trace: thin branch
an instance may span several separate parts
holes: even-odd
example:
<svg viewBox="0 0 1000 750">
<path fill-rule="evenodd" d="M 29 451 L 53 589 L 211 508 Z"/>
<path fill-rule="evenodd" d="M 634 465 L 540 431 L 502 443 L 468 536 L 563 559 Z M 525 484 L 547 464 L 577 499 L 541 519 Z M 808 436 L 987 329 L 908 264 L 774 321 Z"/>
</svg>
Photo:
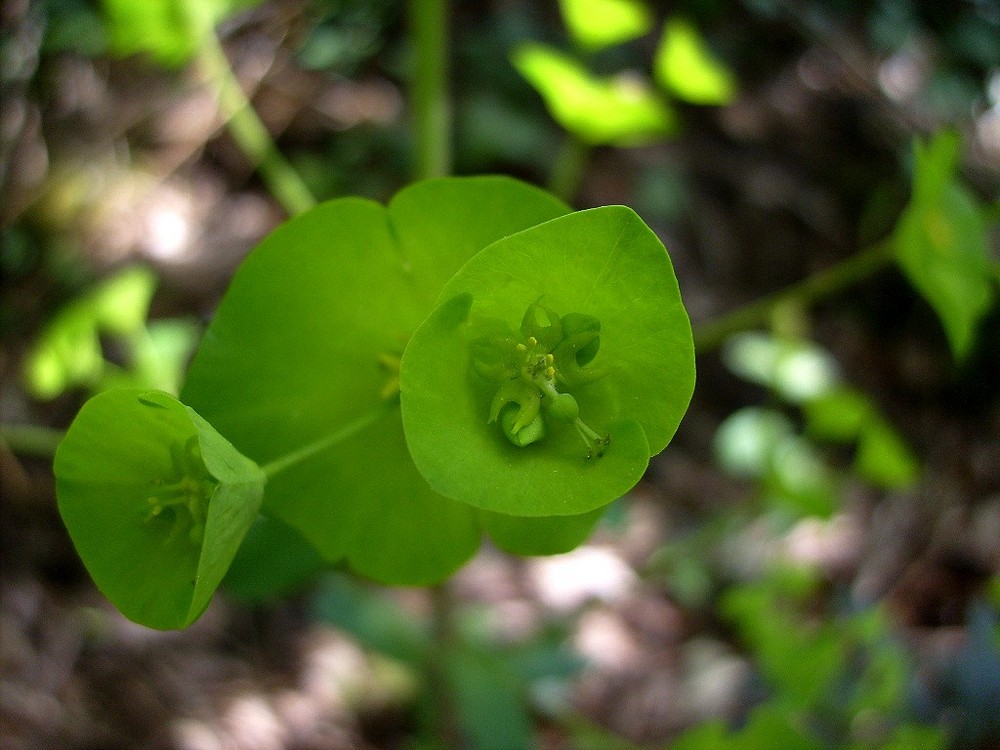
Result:
<svg viewBox="0 0 1000 750">
<path fill-rule="evenodd" d="M 695 327 L 694 333 L 695 349 L 699 354 L 717 348 L 729 335 L 766 324 L 777 309 L 792 304 L 807 305 L 831 296 L 868 278 L 893 263 L 892 242 L 886 241 L 863 250 L 831 268 L 813 275 L 773 295 L 757 300 L 726 314 Z"/>
<path fill-rule="evenodd" d="M 297 215 L 316 205 L 315 198 L 302 179 L 277 148 L 272 137 L 247 98 L 216 36 L 212 35 L 205 39 L 200 51 L 199 59 L 211 83 L 217 90 L 218 102 L 227 127 L 234 139 L 259 172 L 271 193 L 289 215 Z"/>
</svg>

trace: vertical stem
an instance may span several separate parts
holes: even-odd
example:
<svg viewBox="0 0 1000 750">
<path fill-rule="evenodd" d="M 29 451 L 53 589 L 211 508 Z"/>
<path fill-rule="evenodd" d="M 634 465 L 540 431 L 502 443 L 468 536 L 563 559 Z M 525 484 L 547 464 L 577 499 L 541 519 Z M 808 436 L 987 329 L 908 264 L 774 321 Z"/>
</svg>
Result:
<svg viewBox="0 0 1000 750">
<path fill-rule="evenodd" d="M 430 699 L 434 709 L 433 729 L 442 748 L 460 748 L 462 744 L 462 736 L 455 696 L 449 671 L 448 664 L 457 637 L 454 624 L 455 608 L 453 596 L 447 581 L 430 588 L 432 611 L 432 626 L 433 646 L 431 650 L 427 671 Z"/>
<path fill-rule="evenodd" d="M 410 94 L 416 155 L 415 174 L 416 179 L 445 176 L 451 172 L 451 112 L 448 87 L 448 0 L 409 0 L 409 14 L 415 57 L 415 69 Z"/>
<path fill-rule="evenodd" d="M 567 133 L 561 147 L 554 160 L 547 187 L 549 191 L 567 203 L 572 203 L 580 189 L 586 170 L 590 153 L 590 146 L 572 134 Z"/>
<path fill-rule="evenodd" d="M 415 57 L 414 76 L 411 84 L 410 98 L 415 156 L 415 179 L 447 176 L 451 171 L 451 110 L 448 86 L 448 0 L 408 0 L 410 31 Z M 427 669 L 429 701 L 434 712 L 433 721 L 439 742 L 443 748 L 460 748 L 460 732 L 455 695 L 448 672 L 448 663 L 457 638 L 454 629 L 455 605 L 449 585 L 445 582 L 431 588 L 432 608 L 433 644 Z"/>
<path fill-rule="evenodd" d="M 216 36 L 212 33 L 204 39 L 200 52 L 200 60 L 212 85 L 216 87 L 219 106 L 227 127 L 239 146 L 257 169 L 272 195 L 291 216 L 302 213 L 315 205 L 316 200 L 299 175 L 278 150 L 270 134 L 250 103 L 234 73 Z"/>
</svg>

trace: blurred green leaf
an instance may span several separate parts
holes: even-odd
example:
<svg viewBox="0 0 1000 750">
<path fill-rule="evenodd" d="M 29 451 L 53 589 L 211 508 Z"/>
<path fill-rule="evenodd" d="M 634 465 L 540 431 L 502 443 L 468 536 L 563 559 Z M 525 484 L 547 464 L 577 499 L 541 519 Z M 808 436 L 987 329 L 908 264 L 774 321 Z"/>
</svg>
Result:
<svg viewBox="0 0 1000 750">
<path fill-rule="evenodd" d="M 946 750 L 950 745 L 947 735 L 941 727 L 935 726 L 924 726 L 912 724 L 905 724 L 895 728 L 889 741 L 881 746 L 880 750 Z M 856 750 L 863 750 L 859 746 Z"/>
<path fill-rule="evenodd" d="M 595 50 L 625 42 L 648 33 L 652 26 L 652 15 L 646 5 L 639 0 L 560 0 L 560 7 L 564 21 L 573 39 L 584 49 Z"/>
<path fill-rule="evenodd" d="M 832 687 L 844 664 L 845 652 L 835 624 L 830 622 L 806 623 L 796 611 L 796 600 L 803 596 L 802 585 L 798 580 L 776 578 L 732 589 L 723 595 L 719 611 L 736 626 L 742 638 L 756 657 L 765 676 L 787 704 L 800 710 L 812 708 Z M 806 592 L 815 587 L 815 580 L 810 584 L 807 577 Z"/>
<path fill-rule="evenodd" d="M 919 464 L 899 435 L 890 427 L 878 418 L 870 422 L 860 437 L 855 463 L 857 473 L 877 486 L 894 489 L 911 486 L 919 479 L 920 469 Z"/>
<path fill-rule="evenodd" d="M 178 67 L 189 61 L 220 21 L 237 11 L 257 4 L 261 0 L 101 0 L 108 31 L 110 49 L 113 54 L 123 57 L 139 54 L 148 56 L 157 63 L 168 68 Z"/>
<path fill-rule="evenodd" d="M 803 406 L 807 434 L 815 438 L 845 443 L 855 441 L 863 431 L 873 415 L 874 407 L 866 396 L 853 388 L 839 387 L 808 400 Z"/>
<path fill-rule="evenodd" d="M 313 614 L 318 618 L 349 633 L 363 646 L 409 664 L 422 664 L 430 647 L 429 631 L 425 624 L 407 613 L 383 591 L 353 577 L 340 573 L 332 573 L 322 578 L 312 605 Z"/>
<path fill-rule="evenodd" d="M 25 361 L 22 375 L 26 390 L 38 399 L 53 399 L 68 389 L 81 386 L 96 389 L 101 387 L 107 368 L 103 357 L 100 334 L 109 334 L 129 340 L 142 332 L 152 296 L 156 286 L 156 278 L 152 271 L 143 267 L 130 267 L 105 280 L 90 292 L 65 306 L 49 323 L 34 344 Z M 149 387 L 159 386 L 154 382 L 142 382 L 137 385 Z"/>
<path fill-rule="evenodd" d="M 793 434 L 793 426 L 788 418 L 776 411 L 754 407 L 747 407 L 732 414 L 722 423 L 716 432 L 713 444 L 716 459 L 725 471 L 736 477 L 759 478 L 764 476 L 771 464 L 771 458 L 778 443 Z"/>
<path fill-rule="evenodd" d="M 669 750 L 825 750 L 827 745 L 809 735 L 804 726 L 796 726 L 795 715 L 779 702 L 761 704 L 753 710 L 747 723 L 737 731 L 729 732 L 721 721 L 713 721 L 689 730 L 668 746 Z"/>
<path fill-rule="evenodd" d="M 725 105 L 732 101 L 736 94 L 736 80 L 730 70 L 711 53 L 697 29 L 689 20 L 678 17 L 667 20 L 654 60 L 654 75 L 659 84 L 679 99 L 698 105 Z"/>
<path fill-rule="evenodd" d="M 131 338 L 135 371 L 134 385 L 156 388 L 174 394 L 179 392 L 184 371 L 197 343 L 201 328 L 200 324 L 194 319 L 177 318 L 157 320 L 148 323 L 146 330 Z"/>
<path fill-rule="evenodd" d="M 748 380 L 770 388 L 792 404 L 817 397 L 832 388 L 839 379 L 838 367 L 832 357 L 824 350 L 810 341 L 799 339 L 787 339 L 758 332 L 748 332 L 730 337 L 725 343 L 722 352 L 723 360 L 730 370 Z"/>
<path fill-rule="evenodd" d="M 459 720 L 466 745 L 473 750 L 527 750 L 536 746 L 531 718 L 528 713 L 527 697 L 524 684 L 512 671 L 503 654 L 471 648 L 456 648 L 449 651 L 445 658 L 448 678 L 454 693 Z"/>
<path fill-rule="evenodd" d="M 914 148 L 915 159 L 912 196 L 897 225 L 893 238 L 897 262 L 913 285 L 936 311 L 943 325 L 954 356 L 962 360 L 973 346 L 978 323 L 992 305 L 995 294 L 991 271 L 983 212 L 974 196 L 957 178 L 960 149 L 960 136 L 951 130 L 938 133 L 927 145 L 916 141 Z"/>
<path fill-rule="evenodd" d="M 527 44 L 517 48 L 512 56 L 513 65 L 541 95 L 551 115 L 565 129 L 588 144 L 635 145 L 653 141 L 673 133 L 677 126 L 675 115 L 644 79 L 627 73 L 611 77 L 598 77 L 589 72 L 584 65 L 575 59 L 545 45 Z"/>
</svg>

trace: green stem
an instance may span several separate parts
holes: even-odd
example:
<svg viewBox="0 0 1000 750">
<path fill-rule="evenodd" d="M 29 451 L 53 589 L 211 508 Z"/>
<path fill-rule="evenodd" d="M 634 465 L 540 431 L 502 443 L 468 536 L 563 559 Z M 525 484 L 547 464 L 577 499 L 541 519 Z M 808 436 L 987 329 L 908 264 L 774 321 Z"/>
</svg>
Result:
<svg viewBox="0 0 1000 750">
<path fill-rule="evenodd" d="M 417 179 L 446 176 L 451 172 L 451 116 L 448 87 L 448 0 L 409 0 L 408 8 L 415 58 L 415 69 L 410 92 L 415 146 L 415 175 Z"/>
<path fill-rule="evenodd" d="M 427 666 L 428 686 L 434 710 L 432 731 L 436 734 L 441 748 L 459 748 L 464 746 L 458 708 L 448 668 L 452 652 L 457 648 L 458 635 L 455 626 L 455 601 L 447 581 L 430 588 L 431 606 L 431 621 L 433 645 Z"/>
<path fill-rule="evenodd" d="M 386 416 L 397 405 L 397 401 L 393 399 L 385 402 L 360 417 L 329 434 L 322 437 L 313 442 L 265 464 L 260 467 L 269 480 L 279 473 L 320 453 L 339 443 L 349 439 Z"/>
<path fill-rule="evenodd" d="M 232 69 L 217 37 L 211 34 L 203 42 L 200 52 L 200 60 L 212 84 L 216 87 L 219 106 L 231 135 L 259 172 L 272 195 L 291 216 L 301 213 L 316 205 L 316 200 L 299 175 L 286 160 L 277 148 L 272 137 L 247 98 Z"/>
<path fill-rule="evenodd" d="M 831 268 L 813 275 L 773 295 L 757 300 L 720 317 L 696 327 L 694 333 L 695 350 L 700 354 L 717 348 L 729 335 L 766 324 L 777 310 L 789 304 L 806 305 L 830 296 L 868 278 L 892 263 L 893 259 L 893 245 L 888 240 L 861 251 Z"/>
<path fill-rule="evenodd" d="M 591 151 L 591 147 L 572 134 L 566 134 L 564 141 L 554 160 L 547 187 L 548 191 L 552 193 L 567 203 L 572 203 L 581 187 L 588 163 Z"/>
<path fill-rule="evenodd" d="M 0 444 L 4 445 L 14 453 L 42 457 L 52 457 L 64 435 L 66 431 L 31 425 L 8 425 L 0 425 Z"/>
</svg>

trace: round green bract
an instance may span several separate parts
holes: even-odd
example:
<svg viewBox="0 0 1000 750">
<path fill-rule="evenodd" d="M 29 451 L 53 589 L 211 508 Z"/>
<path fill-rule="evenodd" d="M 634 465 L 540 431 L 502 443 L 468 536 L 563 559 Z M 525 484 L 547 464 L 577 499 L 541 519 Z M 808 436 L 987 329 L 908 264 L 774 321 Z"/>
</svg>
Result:
<svg viewBox="0 0 1000 750">
<path fill-rule="evenodd" d="M 612 502 L 639 482 L 651 456 L 661 451 L 671 439 L 691 399 L 695 374 L 691 327 L 667 253 L 658 239 L 630 208 L 611 206 L 566 215 L 498 241 L 472 258 L 443 288 L 440 306 L 414 334 L 403 358 L 400 377 L 404 430 L 414 462 L 429 484 L 442 494 L 490 511 L 517 516 L 579 515 Z M 476 372 L 471 360 L 477 331 L 499 319 L 515 330 L 527 309 L 538 300 L 562 316 L 572 313 L 592 316 L 600 320 L 600 347 L 591 365 L 606 371 L 603 377 L 571 389 L 584 423 L 611 439 L 602 456 L 592 455 L 573 427 L 550 418 L 544 438 L 524 447 L 513 445 L 487 417 L 496 386 Z"/>
<path fill-rule="evenodd" d="M 431 312 L 445 283 L 471 257 L 494 241 L 568 212 L 566 206 L 544 192 L 505 177 L 434 179 L 404 189 L 386 206 L 360 199 L 339 199 L 322 204 L 279 227 L 253 251 L 237 272 L 193 360 L 182 396 L 245 453 L 263 466 L 355 424 L 364 425 L 314 455 L 270 476 L 263 510 L 296 529 L 329 561 L 347 560 L 354 570 L 383 583 L 422 584 L 441 580 L 462 565 L 478 548 L 482 530 L 474 508 L 433 491 L 412 463 L 403 433 L 398 408 L 388 408 L 397 375 L 393 368 L 419 324 Z"/>
<path fill-rule="evenodd" d="M 195 412 L 164 392 L 132 389 L 105 391 L 86 403 L 70 427 L 55 456 L 54 468 L 59 511 L 81 558 L 99 589 L 131 620 L 158 629 L 182 628 L 202 614 L 260 509 L 265 477 L 257 465 L 242 455 Z M 197 529 L 183 507 L 168 507 L 157 512 L 151 498 L 161 498 L 179 478 L 202 483 L 206 493 Z M 189 456 L 179 465 L 175 456 L 185 455 Z"/>
</svg>

